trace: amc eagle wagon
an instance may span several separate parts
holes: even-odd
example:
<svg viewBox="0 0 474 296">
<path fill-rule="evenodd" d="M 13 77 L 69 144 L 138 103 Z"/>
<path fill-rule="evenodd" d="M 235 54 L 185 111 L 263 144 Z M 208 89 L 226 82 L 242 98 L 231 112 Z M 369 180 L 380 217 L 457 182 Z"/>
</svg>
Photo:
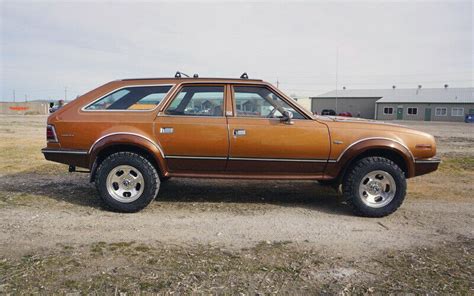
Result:
<svg viewBox="0 0 474 296">
<path fill-rule="evenodd" d="M 90 173 L 90 181 L 95 183 L 102 201 L 112 210 L 124 212 L 136 212 L 147 206 L 159 193 L 160 183 L 172 178 L 184 177 L 206 178 L 317 180 L 322 184 L 340 188 L 344 197 L 358 215 L 373 217 L 385 216 L 395 211 L 403 202 L 406 192 L 406 179 L 435 171 L 441 161 L 436 156 L 436 145 L 434 136 L 398 125 L 366 120 L 343 117 L 313 115 L 272 85 L 261 80 L 249 79 L 245 73 L 238 79 L 186 77 L 178 72 L 174 78 L 153 78 L 125 79 L 109 82 L 81 96 L 49 116 L 46 129 L 47 145 L 42 151 L 47 160 L 68 164 L 71 173 L 79 168 Z"/>
</svg>

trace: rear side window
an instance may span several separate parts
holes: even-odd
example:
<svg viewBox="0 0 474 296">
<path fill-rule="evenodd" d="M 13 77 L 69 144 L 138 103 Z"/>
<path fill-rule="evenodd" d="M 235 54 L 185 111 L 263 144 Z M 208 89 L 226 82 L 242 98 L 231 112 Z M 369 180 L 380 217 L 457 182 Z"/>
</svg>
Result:
<svg viewBox="0 0 474 296">
<path fill-rule="evenodd" d="M 224 86 L 184 86 L 173 100 L 165 112 L 165 114 L 170 115 L 193 116 L 212 116 L 216 117 L 223 116 L 224 102 Z"/>
<path fill-rule="evenodd" d="M 106 96 L 86 107 L 85 110 L 147 110 L 154 109 L 165 97 L 172 86 L 166 85 L 168 86 L 151 86 L 129 87 L 120 89 Z"/>
</svg>

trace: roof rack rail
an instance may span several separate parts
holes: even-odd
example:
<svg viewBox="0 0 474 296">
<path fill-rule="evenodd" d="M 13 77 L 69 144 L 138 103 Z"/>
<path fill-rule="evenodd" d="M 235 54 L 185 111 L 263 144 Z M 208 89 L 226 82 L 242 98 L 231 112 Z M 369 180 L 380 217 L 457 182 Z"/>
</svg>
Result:
<svg viewBox="0 0 474 296">
<path fill-rule="evenodd" d="M 239 77 L 242 79 L 249 79 L 249 78 L 246 72 L 245 72 Z"/>
<path fill-rule="evenodd" d="M 182 72 L 178 71 L 175 73 L 175 78 L 181 78 L 182 76 L 183 75 L 187 77 L 188 79 L 190 76 Z"/>
</svg>

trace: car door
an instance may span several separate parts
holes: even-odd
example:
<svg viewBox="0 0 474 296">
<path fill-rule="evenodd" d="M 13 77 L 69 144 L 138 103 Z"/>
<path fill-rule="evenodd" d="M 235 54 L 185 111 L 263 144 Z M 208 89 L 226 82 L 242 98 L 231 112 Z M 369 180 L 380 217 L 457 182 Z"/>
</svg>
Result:
<svg viewBox="0 0 474 296">
<path fill-rule="evenodd" d="M 321 175 L 325 169 L 330 151 L 329 134 L 326 125 L 313 120 L 291 107 L 290 103 L 275 91 L 266 86 L 250 86 L 232 85 L 233 116 L 228 118 L 230 147 L 227 171 L 246 173 L 261 173 L 275 175 L 299 176 L 304 175 Z M 282 121 L 282 115 L 280 110 L 292 111 L 294 118 L 291 123 Z"/>
<path fill-rule="evenodd" d="M 227 122 L 224 114 L 226 98 L 226 86 L 222 84 L 198 85 L 183 85 L 167 103 L 163 111 L 159 112 L 155 122 L 155 134 L 164 152 L 169 172 L 195 173 L 201 171 L 224 171 L 228 154 L 228 141 Z"/>
</svg>

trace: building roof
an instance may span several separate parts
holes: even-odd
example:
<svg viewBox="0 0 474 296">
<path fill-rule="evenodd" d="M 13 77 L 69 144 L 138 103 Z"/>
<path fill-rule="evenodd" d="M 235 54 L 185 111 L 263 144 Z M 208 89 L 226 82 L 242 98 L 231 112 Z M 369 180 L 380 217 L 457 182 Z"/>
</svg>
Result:
<svg viewBox="0 0 474 296">
<path fill-rule="evenodd" d="M 339 90 L 337 92 L 337 98 L 379 98 L 376 103 L 474 103 L 474 88 L 451 88 L 419 88 L 407 89 L 371 89 Z M 336 90 L 311 98 L 336 98 Z"/>
</svg>

